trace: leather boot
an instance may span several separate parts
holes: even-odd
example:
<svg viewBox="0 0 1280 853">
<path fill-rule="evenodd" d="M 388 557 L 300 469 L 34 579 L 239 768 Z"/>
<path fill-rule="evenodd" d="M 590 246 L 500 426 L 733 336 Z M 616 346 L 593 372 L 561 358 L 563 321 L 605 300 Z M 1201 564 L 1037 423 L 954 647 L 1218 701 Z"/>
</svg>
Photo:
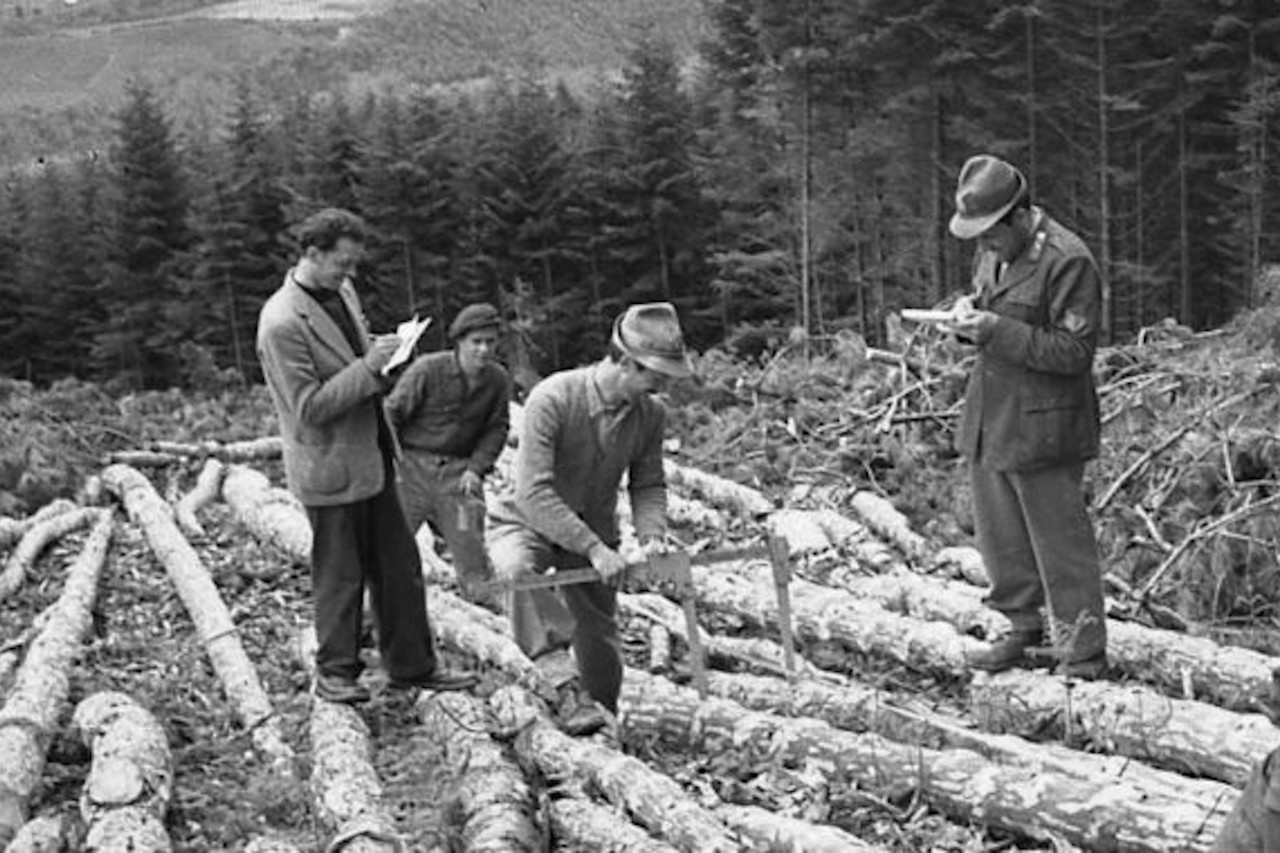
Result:
<svg viewBox="0 0 1280 853">
<path fill-rule="evenodd" d="M 571 736 L 581 736 L 591 734 L 605 728 L 609 722 L 608 712 L 587 693 L 576 679 L 558 688 L 557 723 L 562 731 Z"/>
<path fill-rule="evenodd" d="M 1040 646 L 1043 639 L 1043 631 L 1039 628 L 1016 628 L 983 650 L 967 655 L 967 661 L 971 668 L 993 673 L 1001 672 L 1020 666 L 1029 666 L 1031 662 L 1028 656 L 1028 649 Z"/>
</svg>

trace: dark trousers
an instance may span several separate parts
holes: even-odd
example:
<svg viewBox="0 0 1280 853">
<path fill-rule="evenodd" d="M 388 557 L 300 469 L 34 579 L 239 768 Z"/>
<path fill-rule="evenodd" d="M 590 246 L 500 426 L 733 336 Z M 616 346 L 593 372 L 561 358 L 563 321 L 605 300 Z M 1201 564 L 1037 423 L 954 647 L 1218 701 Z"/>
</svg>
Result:
<svg viewBox="0 0 1280 853">
<path fill-rule="evenodd" d="M 970 469 L 977 540 L 992 584 L 986 603 L 1007 615 L 1015 628 L 1042 628 L 1041 608 L 1046 606 L 1051 617 L 1055 643 L 1063 643 L 1067 660 L 1083 660 L 1106 650 L 1105 614 L 1096 541 L 1082 492 L 1083 465 L 1071 465 L 1025 472 L 1002 472 L 971 464 Z"/>
<path fill-rule="evenodd" d="M 512 592 L 509 597 L 508 606 L 514 638 L 523 651 L 555 682 L 564 680 L 564 661 L 571 647 L 581 685 L 595 700 L 616 714 L 623 673 L 620 633 L 617 622 L 616 592 L 613 587 L 599 582 L 569 585 L 557 588 Z M 495 572 L 502 578 L 514 578 L 527 574 L 541 574 L 552 566 L 562 569 L 586 565 L 586 558 L 564 551 L 523 525 L 492 521 L 489 531 L 489 546 Z"/>
<path fill-rule="evenodd" d="M 397 498 L 393 479 L 389 472 L 383 492 L 369 499 L 341 505 L 306 507 L 313 533 L 312 560 L 312 587 L 317 640 L 316 667 L 324 675 L 356 678 L 363 668 L 359 656 L 364 590 L 369 589 L 383 664 L 392 679 L 416 679 L 436 670 L 434 643 L 428 622 L 420 558 Z"/>
</svg>

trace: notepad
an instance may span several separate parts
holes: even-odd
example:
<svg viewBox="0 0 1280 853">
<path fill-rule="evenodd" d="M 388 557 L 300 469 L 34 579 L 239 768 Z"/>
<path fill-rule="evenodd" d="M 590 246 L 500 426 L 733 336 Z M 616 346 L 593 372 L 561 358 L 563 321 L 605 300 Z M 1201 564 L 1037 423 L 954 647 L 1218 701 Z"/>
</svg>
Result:
<svg viewBox="0 0 1280 853">
<path fill-rule="evenodd" d="M 396 333 L 400 340 L 400 344 L 388 362 L 382 369 L 383 375 L 389 375 L 390 372 L 410 358 L 419 339 L 431 322 L 431 317 L 420 319 L 416 314 L 412 319 L 404 321 L 397 326 Z"/>
</svg>

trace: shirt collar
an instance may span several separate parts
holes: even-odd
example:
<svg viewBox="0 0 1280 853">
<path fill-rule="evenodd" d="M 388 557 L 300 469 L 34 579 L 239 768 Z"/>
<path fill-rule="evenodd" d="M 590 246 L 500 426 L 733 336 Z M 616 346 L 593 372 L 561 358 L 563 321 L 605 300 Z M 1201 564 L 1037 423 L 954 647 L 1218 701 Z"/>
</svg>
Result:
<svg viewBox="0 0 1280 853">
<path fill-rule="evenodd" d="M 589 411 L 593 414 L 617 414 L 624 411 L 631 405 L 631 401 L 625 398 L 613 404 L 606 403 L 601 390 L 601 376 L 606 369 L 606 360 L 601 360 L 593 366 L 588 384 L 589 404 Z"/>
</svg>

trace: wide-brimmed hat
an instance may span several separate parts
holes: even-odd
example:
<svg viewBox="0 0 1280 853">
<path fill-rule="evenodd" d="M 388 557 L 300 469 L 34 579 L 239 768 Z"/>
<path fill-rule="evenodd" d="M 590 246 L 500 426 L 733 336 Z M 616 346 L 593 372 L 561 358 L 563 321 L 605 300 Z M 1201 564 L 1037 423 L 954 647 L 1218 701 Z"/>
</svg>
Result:
<svg viewBox="0 0 1280 853">
<path fill-rule="evenodd" d="M 487 303 L 475 303 L 466 306 L 456 316 L 450 326 L 448 332 L 450 340 L 457 341 L 474 331 L 485 328 L 501 326 L 501 316 L 495 307 Z"/>
<path fill-rule="evenodd" d="M 971 239 L 980 235 L 1001 219 L 1026 194 L 1027 182 L 1020 170 L 999 158 L 988 155 L 979 155 L 971 158 L 965 163 L 959 176 L 955 195 L 956 211 L 950 221 L 950 232 L 959 239 Z"/>
<path fill-rule="evenodd" d="M 692 374 L 693 368 L 685 348 L 681 329 L 675 308 L 669 302 L 634 304 L 615 320 L 612 337 L 613 344 L 625 354 L 648 369 L 673 377 L 686 377 Z"/>
</svg>

